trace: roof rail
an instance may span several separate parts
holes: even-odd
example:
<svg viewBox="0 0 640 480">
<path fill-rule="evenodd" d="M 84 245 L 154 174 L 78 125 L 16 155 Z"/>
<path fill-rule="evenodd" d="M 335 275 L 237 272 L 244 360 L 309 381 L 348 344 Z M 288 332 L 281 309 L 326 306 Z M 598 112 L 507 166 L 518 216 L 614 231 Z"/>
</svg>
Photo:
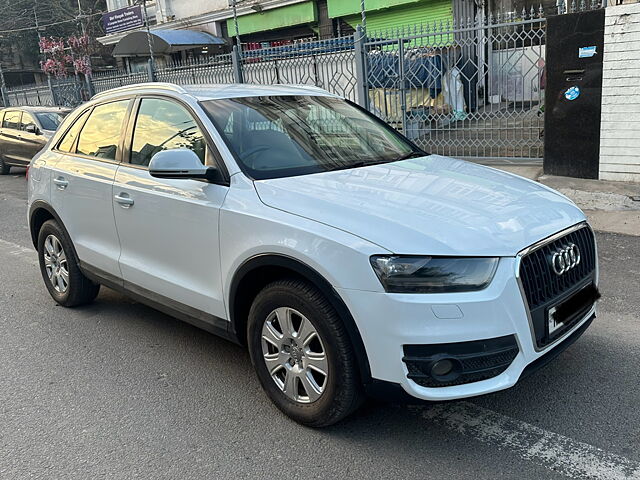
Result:
<svg viewBox="0 0 640 480">
<path fill-rule="evenodd" d="M 183 87 L 172 83 L 164 82 L 145 82 L 143 83 L 133 84 L 114 88 L 95 94 L 92 99 L 102 98 L 103 97 L 115 93 L 125 92 L 129 90 L 137 90 L 141 89 L 150 90 L 167 90 L 179 93 L 188 93 Z"/>
</svg>

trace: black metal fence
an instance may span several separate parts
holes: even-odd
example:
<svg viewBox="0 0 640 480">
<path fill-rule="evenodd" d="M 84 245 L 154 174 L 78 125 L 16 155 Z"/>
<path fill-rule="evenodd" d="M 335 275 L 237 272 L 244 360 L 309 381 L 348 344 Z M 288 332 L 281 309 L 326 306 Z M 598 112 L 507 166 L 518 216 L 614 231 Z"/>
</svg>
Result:
<svg viewBox="0 0 640 480">
<path fill-rule="evenodd" d="M 314 85 L 357 102 L 400 130 L 427 151 L 456 157 L 483 158 L 539 159 L 543 152 L 545 65 L 545 37 L 546 21 L 541 10 L 532 9 L 518 15 L 482 15 L 459 22 L 440 22 L 378 32 L 357 30 L 353 35 L 343 37 L 240 52 L 234 47 L 233 52 L 184 63 L 172 63 L 156 69 L 139 72 L 112 71 L 96 73 L 86 83 L 80 80 L 52 81 L 44 85 L 8 89 L 4 95 L 11 105 L 77 105 L 94 93 L 120 86 L 150 81 L 159 81 L 183 84 L 251 83 L 256 84 L 301 84 Z M 600 5 L 580 3 L 562 9 L 596 8 Z"/>
<path fill-rule="evenodd" d="M 466 22 L 446 22 L 378 33 L 365 43 L 365 62 L 368 97 L 368 108 L 430 152 L 459 157 L 483 158 L 490 157 L 541 158 L 543 150 L 542 130 L 543 120 L 545 50 L 545 20 L 534 9 L 515 20 L 490 16 Z"/>
</svg>

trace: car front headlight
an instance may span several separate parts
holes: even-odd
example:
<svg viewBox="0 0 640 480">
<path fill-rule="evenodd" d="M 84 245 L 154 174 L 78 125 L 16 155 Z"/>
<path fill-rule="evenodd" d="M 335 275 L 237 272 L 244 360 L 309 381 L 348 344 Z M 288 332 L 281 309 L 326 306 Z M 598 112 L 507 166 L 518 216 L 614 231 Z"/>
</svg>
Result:
<svg viewBox="0 0 640 480">
<path fill-rule="evenodd" d="M 393 293 L 432 293 L 465 292 L 481 290 L 487 287 L 495 274 L 499 259 L 494 257 L 449 257 L 427 256 L 376 255 L 370 258 L 371 263 L 386 292 Z"/>
</svg>

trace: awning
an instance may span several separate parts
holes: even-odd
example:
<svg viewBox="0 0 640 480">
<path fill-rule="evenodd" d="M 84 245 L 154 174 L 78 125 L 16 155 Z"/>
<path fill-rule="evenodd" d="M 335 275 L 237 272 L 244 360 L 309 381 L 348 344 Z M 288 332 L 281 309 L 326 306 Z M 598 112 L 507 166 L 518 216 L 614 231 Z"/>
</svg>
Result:
<svg viewBox="0 0 640 480">
<path fill-rule="evenodd" d="M 225 39 L 209 34 L 210 33 L 188 30 L 167 30 L 157 29 L 150 31 L 151 35 L 154 54 L 163 55 L 167 55 L 176 52 L 198 48 L 213 45 L 225 45 Z M 123 37 L 116 45 L 112 54 L 115 57 L 149 56 L 149 51 L 147 35 L 146 31 L 134 31 Z"/>
</svg>

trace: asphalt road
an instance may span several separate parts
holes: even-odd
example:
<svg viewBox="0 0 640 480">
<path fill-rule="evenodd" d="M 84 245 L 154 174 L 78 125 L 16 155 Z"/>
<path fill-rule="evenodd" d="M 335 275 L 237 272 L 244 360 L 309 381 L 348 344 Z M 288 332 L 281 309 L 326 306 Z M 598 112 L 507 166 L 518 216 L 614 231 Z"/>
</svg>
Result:
<svg viewBox="0 0 640 480">
<path fill-rule="evenodd" d="M 26 225 L 26 186 L 23 173 L 0 178 L 0 479 L 46 478 L 51 479 L 135 478 L 158 479 L 392 478 L 403 479 L 450 478 L 461 479 L 640 478 L 640 238 L 599 233 L 602 299 L 598 318 L 582 338 L 547 367 L 509 390 L 479 398 L 441 404 L 410 406 L 369 403 L 348 421 L 324 430 L 312 430 L 295 424 L 277 411 L 262 392 L 243 349 L 105 289 L 92 306 L 75 309 L 56 307 L 43 286 Z"/>
</svg>

